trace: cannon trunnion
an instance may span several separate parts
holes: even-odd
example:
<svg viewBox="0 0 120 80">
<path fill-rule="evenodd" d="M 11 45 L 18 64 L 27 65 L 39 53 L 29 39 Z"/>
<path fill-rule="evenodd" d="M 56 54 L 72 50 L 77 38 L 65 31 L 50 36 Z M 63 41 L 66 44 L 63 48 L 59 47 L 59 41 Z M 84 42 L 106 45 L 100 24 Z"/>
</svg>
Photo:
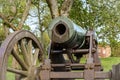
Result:
<svg viewBox="0 0 120 80">
<path fill-rule="evenodd" d="M 51 21 L 48 31 L 50 39 L 51 39 L 48 51 L 47 59 L 45 56 L 47 55 L 43 54 L 43 49 L 39 41 L 31 32 L 24 30 L 17 31 L 9 35 L 2 44 L 0 48 L 0 80 L 10 80 L 10 77 L 9 79 L 7 75 L 11 75 L 13 77 L 11 80 L 73 80 L 77 79 L 92 80 L 102 80 L 106 79 L 115 80 L 120 80 L 120 64 L 116 65 L 113 66 L 113 69 L 108 72 L 103 72 L 103 68 L 101 65 L 100 59 L 99 59 L 98 55 L 97 42 L 97 38 L 96 33 L 92 30 L 86 30 L 81 27 L 77 25 L 69 19 L 65 17 L 61 16 L 62 17 L 58 17 Z M 12 63 L 8 62 L 12 60 Z"/>
</svg>

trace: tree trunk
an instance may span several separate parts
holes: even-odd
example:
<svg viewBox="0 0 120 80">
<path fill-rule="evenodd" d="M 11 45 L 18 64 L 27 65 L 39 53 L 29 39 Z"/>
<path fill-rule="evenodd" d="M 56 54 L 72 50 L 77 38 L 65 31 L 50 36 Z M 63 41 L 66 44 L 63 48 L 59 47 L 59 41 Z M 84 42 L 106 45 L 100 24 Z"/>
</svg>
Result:
<svg viewBox="0 0 120 80">
<path fill-rule="evenodd" d="M 65 0 L 62 5 L 61 11 L 60 12 L 62 13 L 59 13 L 63 16 L 66 16 L 66 18 L 69 14 L 69 12 L 72 6 L 73 2 L 73 0 Z"/>
<path fill-rule="evenodd" d="M 19 29 L 22 29 L 22 27 L 28 15 L 32 1 L 33 0 L 27 0 L 28 2 L 26 4 L 26 8 L 24 12 L 23 13 L 22 18 L 19 24 L 18 25 Z"/>
<path fill-rule="evenodd" d="M 58 0 L 46 0 L 46 2 L 47 2 L 50 9 L 51 14 L 52 18 L 55 18 L 59 16 L 58 6 L 57 1 Z"/>
</svg>

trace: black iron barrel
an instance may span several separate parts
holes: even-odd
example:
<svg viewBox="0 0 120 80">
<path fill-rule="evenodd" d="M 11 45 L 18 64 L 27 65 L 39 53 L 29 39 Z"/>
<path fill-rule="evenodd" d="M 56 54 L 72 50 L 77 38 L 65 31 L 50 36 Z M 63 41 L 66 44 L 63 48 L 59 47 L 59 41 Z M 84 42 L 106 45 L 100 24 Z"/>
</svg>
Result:
<svg viewBox="0 0 120 80">
<path fill-rule="evenodd" d="M 79 47 L 79 48 L 83 46 L 85 41 L 85 36 L 87 31 L 81 27 L 77 25 L 68 18 L 61 16 L 59 17 L 58 17 L 52 20 L 49 26 L 48 32 L 51 40 L 53 41 L 51 42 L 55 42 L 54 43 L 62 45 L 64 48 L 74 48 Z"/>
</svg>

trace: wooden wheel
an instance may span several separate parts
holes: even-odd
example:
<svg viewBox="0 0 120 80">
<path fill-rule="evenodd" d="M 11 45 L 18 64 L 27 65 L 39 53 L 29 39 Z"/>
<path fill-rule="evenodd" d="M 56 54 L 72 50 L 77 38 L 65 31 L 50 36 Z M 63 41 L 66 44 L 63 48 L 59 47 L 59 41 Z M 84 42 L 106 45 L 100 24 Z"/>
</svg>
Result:
<svg viewBox="0 0 120 80">
<path fill-rule="evenodd" d="M 6 39 L 2 44 L 0 50 L 0 80 L 40 80 L 38 75 L 37 75 L 39 71 L 38 70 L 39 65 L 40 67 L 40 62 L 42 59 L 43 50 L 38 40 L 31 32 L 23 30 L 19 30 L 21 31 L 17 31 L 7 37 Z M 13 62 L 12 59 L 14 59 L 14 61 L 17 66 L 13 65 L 12 62 Z M 20 76 L 15 79 L 16 74 L 18 76 Z"/>
</svg>

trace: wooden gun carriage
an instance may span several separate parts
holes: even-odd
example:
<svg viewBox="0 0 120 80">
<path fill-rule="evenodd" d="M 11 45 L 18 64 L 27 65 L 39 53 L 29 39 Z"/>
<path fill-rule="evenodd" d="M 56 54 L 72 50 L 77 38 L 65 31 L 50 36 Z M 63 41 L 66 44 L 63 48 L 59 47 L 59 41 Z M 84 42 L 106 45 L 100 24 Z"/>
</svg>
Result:
<svg viewBox="0 0 120 80">
<path fill-rule="evenodd" d="M 0 80 L 10 80 L 7 76 L 10 72 L 13 73 L 14 79 L 15 80 L 71 80 L 75 79 L 94 80 L 102 80 L 106 79 L 115 80 L 120 80 L 120 64 L 116 65 L 113 66 L 113 69 L 107 72 L 104 72 L 99 58 L 98 56 L 97 41 L 97 37 L 94 31 L 92 30 L 85 30 L 71 21 L 70 19 L 60 16 L 62 17 L 58 17 L 51 21 L 48 31 L 51 41 L 50 40 L 50 45 L 48 51 L 48 55 L 43 54 L 43 49 L 38 39 L 31 32 L 24 30 L 17 31 L 9 35 L 2 44 L 0 48 Z M 13 58 L 16 62 L 15 64 L 18 66 L 13 66 L 8 62 L 12 60 Z M 85 58 L 84 63 L 80 61 L 83 57 Z M 44 57 L 47 56 L 47 58 Z"/>
</svg>

